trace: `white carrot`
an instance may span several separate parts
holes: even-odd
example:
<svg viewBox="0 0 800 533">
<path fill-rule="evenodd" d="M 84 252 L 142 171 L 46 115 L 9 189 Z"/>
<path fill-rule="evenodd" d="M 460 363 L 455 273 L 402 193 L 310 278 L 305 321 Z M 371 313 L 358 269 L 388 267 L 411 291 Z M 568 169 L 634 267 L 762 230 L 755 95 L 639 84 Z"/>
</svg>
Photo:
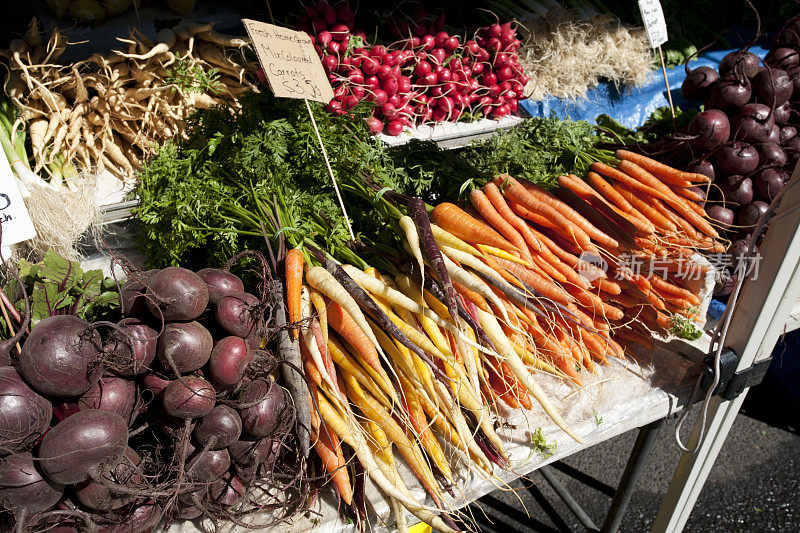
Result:
<svg viewBox="0 0 800 533">
<path fill-rule="evenodd" d="M 576 441 L 582 444 L 584 442 L 577 435 L 566 423 L 548 397 L 533 379 L 527 368 L 516 353 L 503 332 L 501 327 L 494 316 L 478 309 L 480 323 L 486 333 L 514 374 L 516 378 L 520 381 L 543 408 L 550 418 L 563 430 Z"/>
<path fill-rule="evenodd" d="M 396 485 L 389 480 L 383 472 L 369 448 L 362 432 L 351 414 L 345 412 L 345 419 L 335 411 L 325 398 L 320 397 L 319 402 L 321 416 L 329 427 L 343 440 L 351 446 L 368 474 L 381 490 L 404 505 L 410 512 L 426 523 L 445 533 L 456 533 L 453 529 L 446 525 L 442 519 L 415 500 L 399 478 L 395 479 Z"/>
</svg>

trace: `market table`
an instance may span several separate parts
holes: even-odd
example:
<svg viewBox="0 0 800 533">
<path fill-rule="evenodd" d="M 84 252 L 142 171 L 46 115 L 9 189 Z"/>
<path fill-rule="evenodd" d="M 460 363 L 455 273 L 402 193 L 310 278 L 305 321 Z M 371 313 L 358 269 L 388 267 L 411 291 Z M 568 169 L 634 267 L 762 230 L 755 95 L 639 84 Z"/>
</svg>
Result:
<svg viewBox="0 0 800 533">
<path fill-rule="evenodd" d="M 556 461 L 633 429 L 647 427 L 681 411 L 689 403 L 698 373 L 697 366 L 707 351 L 712 337 L 707 334 L 692 343 L 677 340 L 658 345 L 652 353 L 643 353 L 626 361 L 612 360 L 609 365 L 597 367 L 597 374 L 592 376 L 578 389 L 546 374 L 539 377 L 540 384 L 555 401 L 570 426 L 585 440 L 582 444 L 574 441 L 553 423 L 537 403 L 530 411 L 508 410 L 498 433 L 505 441 L 512 466 L 508 471 L 495 470 L 493 479 L 460 469 L 457 473 L 456 497 L 445 497 L 450 508 L 459 509 L 487 494 Z M 286 532 L 312 531 L 318 533 L 357 531 L 354 526 L 345 524 L 338 518 L 332 493 L 327 493 L 317 500 L 309 513 L 284 527 Z M 392 518 L 387 504 L 370 482 L 366 493 L 372 507 L 370 514 L 372 532 L 391 531 Z M 415 496 L 423 500 L 425 494 L 403 463 L 401 474 Z M 184 523 L 170 531 L 192 532 L 201 531 L 200 524 Z M 635 447 L 631 457 L 632 461 L 644 461 L 650 449 Z M 547 451 L 533 435 L 538 429 L 548 444 L 556 445 Z M 231 527 L 225 531 L 248 531 L 244 528 Z M 651 429 L 657 435 L 658 424 Z M 432 505 L 429 497 L 425 503 Z M 532 444 L 534 439 L 540 446 Z"/>
</svg>

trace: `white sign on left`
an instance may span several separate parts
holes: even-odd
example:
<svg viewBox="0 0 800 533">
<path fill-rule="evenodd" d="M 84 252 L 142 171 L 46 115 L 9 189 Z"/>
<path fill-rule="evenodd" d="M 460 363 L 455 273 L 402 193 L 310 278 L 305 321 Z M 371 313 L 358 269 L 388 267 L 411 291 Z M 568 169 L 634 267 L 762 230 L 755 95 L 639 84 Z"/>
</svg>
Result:
<svg viewBox="0 0 800 533">
<path fill-rule="evenodd" d="M 11 168 L 5 156 L 0 151 L 0 223 L 2 250 L 3 259 L 8 259 L 11 245 L 36 237 L 36 231 L 24 202 Z"/>
</svg>

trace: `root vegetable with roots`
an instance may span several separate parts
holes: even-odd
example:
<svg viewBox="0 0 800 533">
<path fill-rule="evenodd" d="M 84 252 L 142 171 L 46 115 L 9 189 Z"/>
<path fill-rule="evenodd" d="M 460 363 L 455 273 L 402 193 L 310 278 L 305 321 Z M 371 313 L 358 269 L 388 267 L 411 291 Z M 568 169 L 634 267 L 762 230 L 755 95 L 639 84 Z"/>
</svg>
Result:
<svg viewBox="0 0 800 533">
<path fill-rule="evenodd" d="M 195 107 L 236 106 L 238 94 L 258 88 L 249 80 L 250 68 L 244 59 L 243 52 L 250 42 L 213 31 L 212 26 L 183 22 L 174 28 L 166 28 L 160 31 L 154 44 L 135 29 L 127 39 L 118 39 L 126 48 L 73 63 L 59 64 L 59 59 L 69 45 L 62 33 L 56 29 L 46 41 L 35 18 L 31 23 L 25 38 L 13 41 L 8 49 L 0 52 L 5 59 L 6 74 L 4 88 L 16 107 L 24 112 L 13 127 L 30 130 L 34 170 L 42 170 L 50 176 L 50 182 L 57 185 L 61 169 L 71 169 L 74 164 L 85 174 L 107 170 L 122 179 L 129 179 L 162 144 L 185 130 L 184 121 Z M 58 156 L 62 158 L 54 169 L 54 162 Z"/>
<path fill-rule="evenodd" d="M 121 289 L 122 311 L 137 313 L 118 322 L 88 322 L 71 315 L 56 315 L 38 322 L 31 329 L 19 355 L 10 351 L 27 328 L 27 321 L 14 309 L 13 326 L 19 328 L 20 335 L 2 342 L 10 355 L 2 360 L 16 366 L 0 366 L 0 466 L 0 511 L 7 510 L 15 531 L 45 530 L 59 524 L 83 531 L 146 531 L 161 522 L 168 528 L 173 520 L 196 518 L 215 528 L 224 522 L 252 528 L 266 528 L 290 517 L 307 503 L 310 485 L 306 477 L 307 456 L 294 451 L 308 448 L 308 431 L 301 432 L 295 406 L 308 404 L 291 400 L 289 391 L 273 378 L 283 363 L 268 350 L 278 346 L 269 306 L 273 285 L 268 268 L 256 273 L 262 282 L 246 305 L 248 332 L 258 339 L 253 349 L 245 338 L 227 335 L 215 321 L 209 289 L 216 303 L 240 294 L 246 285 L 229 268 L 203 270 L 202 276 L 179 268 L 146 273 L 130 272 L 131 281 Z M 210 353 L 209 329 L 221 337 L 217 346 L 237 369 L 225 383 L 217 383 L 206 353 L 202 361 L 184 367 L 186 352 L 164 337 L 170 328 L 196 324 L 203 331 L 184 330 L 184 337 L 197 337 Z M 173 319 L 202 320 L 208 329 L 195 322 L 169 322 Z M 160 393 L 143 392 L 159 381 Z M 175 317 L 172 308 L 182 306 L 182 314 Z M 198 365 L 207 379 L 197 376 Z"/>
</svg>

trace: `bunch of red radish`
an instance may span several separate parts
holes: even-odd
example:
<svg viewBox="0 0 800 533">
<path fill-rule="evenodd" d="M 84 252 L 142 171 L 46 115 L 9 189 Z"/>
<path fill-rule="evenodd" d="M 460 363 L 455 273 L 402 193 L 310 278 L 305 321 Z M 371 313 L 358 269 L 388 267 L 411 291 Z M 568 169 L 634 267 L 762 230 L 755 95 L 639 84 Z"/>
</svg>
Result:
<svg viewBox="0 0 800 533">
<path fill-rule="evenodd" d="M 431 22 L 426 13 L 420 12 L 418 21 L 395 29 L 408 31 L 408 36 L 388 45 L 366 46 L 364 33 L 352 30 L 352 18 L 347 22 L 328 23 L 337 12 L 346 15 L 352 12 L 344 1 L 333 7 L 323 0 L 308 10 L 311 36 L 334 90 L 334 99 L 325 107 L 330 113 L 343 114 L 363 100 L 374 103 L 375 111 L 369 122 L 373 132 L 397 136 L 407 127 L 433 122 L 454 122 L 464 118 L 489 117 L 497 119 L 517 112 L 519 100 L 523 98 L 523 89 L 528 80 L 518 62 L 519 41 L 513 23 L 495 24 L 479 29 L 474 38 L 462 43 L 460 37 L 439 29 L 436 33 L 432 31 L 445 25 L 442 16 Z"/>
</svg>

